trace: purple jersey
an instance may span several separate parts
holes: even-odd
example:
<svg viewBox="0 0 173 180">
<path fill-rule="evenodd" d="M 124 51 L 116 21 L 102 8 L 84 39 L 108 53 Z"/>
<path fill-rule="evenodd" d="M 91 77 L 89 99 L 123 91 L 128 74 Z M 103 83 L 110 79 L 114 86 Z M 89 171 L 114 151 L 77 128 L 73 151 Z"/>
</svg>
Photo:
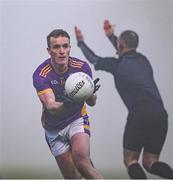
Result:
<svg viewBox="0 0 173 180">
<path fill-rule="evenodd" d="M 54 92 L 55 96 L 55 99 L 58 100 L 58 96 L 60 95 L 64 95 L 65 93 L 65 89 L 64 87 L 66 79 L 68 78 L 70 74 L 77 72 L 83 72 L 87 74 L 92 78 L 92 73 L 90 67 L 87 62 L 77 59 L 73 57 L 69 57 L 68 71 L 63 74 L 57 74 L 54 70 L 51 64 L 51 59 L 48 59 L 41 64 L 35 71 L 33 75 L 33 84 L 36 89 L 38 94 L 42 94 L 50 90 L 50 89 Z M 65 128 L 66 126 L 80 117 L 88 118 L 87 112 L 86 110 L 86 106 L 83 102 L 79 104 L 74 106 L 68 113 L 61 115 L 56 116 L 51 114 L 45 109 L 42 116 L 44 120 L 44 128 L 47 129 L 57 129 L 61 130 Z"/>
</svg>

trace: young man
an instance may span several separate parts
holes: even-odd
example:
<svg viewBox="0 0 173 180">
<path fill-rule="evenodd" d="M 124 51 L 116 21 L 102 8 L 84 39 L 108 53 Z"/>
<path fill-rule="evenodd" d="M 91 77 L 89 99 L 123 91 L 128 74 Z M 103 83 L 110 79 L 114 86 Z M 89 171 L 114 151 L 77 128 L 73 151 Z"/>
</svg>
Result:
<svg viewBox="0 0 173 180">
<path fill-rule="evenodd" d="M 47 48 L 50 58 L 44 61 L 35 71 L 33 75 L 33 84 L 37 91 L 38 96 L 40 100 L 43 105 L 42 122 L 45 132 L 46 140 L 49 146 L 51 151 L 55 158 L 64 178 L 69 179 L 78 179 L 82 177 L 92 179 L 102 179 L 102 175 L 92 166 L 90 158 L 90 137 L 89 122 L 85 102 L 75 103 L 65 95 L 64 85 L 66 80 L 70 74 L 81 71 L 86 73 L 92 77 L 92 73 L 89 65 L 85 62 L 76 58 L 69 56 L 71 47 L 70 44 L 70 38 L 69 34 L 65 31 L 60 29 L 54 29 L 47 37 L 47 42 L 48 48 Z M 86 101 L 87 105 L 94 106 L 96 103 L 96 95 L 94 92 Z M 98 81 L 95 81 L 95 91 L 97 91 L 99 87 L 97 84 Z"/>
<path fill-rule="evenodd" d="M 143 149 L 143 165 L 146 170 L 151 173 L 166 178 L 173 178 L 173 171 L 169 165 L 158 160 L 166 137 L 168 125 L 167 119 L 168 117 L 158 90 L 154 80 L 152 68 L 147 58 L 135 50 L 138 46 L 138 35 L 133 31 L 129 30 L 122 32 L 118 38 L 113 33 L 113 26 L 107 21 L 105 21 L 104 26 L 105 33 L 109 38 L 119 54 L 119 58 L 112 58 L 108 57 L 104 58 L 98 56 L 85 44 L 83 35 L 80 29 L 75 26 L 75 31 L 78 44 L 84 54 L 91 64 L 93 64 L 96 70 L 103 70 L 111 73 L 114 77 L 116 87 L 121 97 L 129 112 L 123 138 L 124 157 L 124 161 L 131 179 L 145 179 L 147 178 L 142 168 L 138 162 L 140 155 Z"/>
</svg>

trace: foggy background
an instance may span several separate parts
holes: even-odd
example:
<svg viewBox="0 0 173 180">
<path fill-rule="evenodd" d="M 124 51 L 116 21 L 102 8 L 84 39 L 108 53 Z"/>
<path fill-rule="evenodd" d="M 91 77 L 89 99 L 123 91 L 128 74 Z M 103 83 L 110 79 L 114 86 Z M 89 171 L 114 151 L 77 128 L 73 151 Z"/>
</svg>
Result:
<svg viewBox="0 0 173 180">
<path fill-rule="evenodd" d="M 41 105 L 32 84 L 32 75 L 34 71 L 40 63 L 49 57 L 46 48 L 46 36 L 54 29 L 61 28 L 67 31 L 71 37 L 71 55 L 85 60 L 84 56 L 77 46 L 74 31 L 74 26 L 77 25 L 82 31 L 84 35 L 85 41 L 94 51 L 98 55 L 103 56 L 115 56 L 115 51 L 113 47 L 106 37 L 103 30 L 103 23 L 105 19 L 109 19 L 112 23 L 116 25 L 115 34 L 119 34 L 126 29 L 131 29 L 135 31 L 139 34 L 140 40 L 138 51 L 146 55 L 149 59 L 154 71 L 154 76 L 169 115 L 169 126 L 167 138 L 161 156 L 161 160 L 168 162 L 173 167 L 173 145 L 172 141 L 173 133 L 173 101 L 172 97 L 173 87 L 172 71 L 173 65 L 173 4 L 171 0 L 104 0 L 90 0 L 86 1 L 80 0 L 54 0 L 50 1 L 42 0 L 28 0 L 24 1 L 10 0 L 0 0 L 0 88 L 0 175 L 9 178 L 62 178 L 53 156 L 51 154 L 44 138 L 44 132 L 40 124 Z M 98 100 L 96 106 L 88 109 L 90 115 L 91 129 L 91 156 L 95 165 L 101 172 L 105 178 L 128 178 L 123 162 L 122 149 L 122 138 L 127 115 L 127 111 L 115 88 L 112 75 L 102 71 L 97 71 L 91 66 L 94 78 L 100 77 L 101 88 L 98 92 Z M 156 178 L 157 177 L 149 175 L 148 177 Z"/>
</svg>

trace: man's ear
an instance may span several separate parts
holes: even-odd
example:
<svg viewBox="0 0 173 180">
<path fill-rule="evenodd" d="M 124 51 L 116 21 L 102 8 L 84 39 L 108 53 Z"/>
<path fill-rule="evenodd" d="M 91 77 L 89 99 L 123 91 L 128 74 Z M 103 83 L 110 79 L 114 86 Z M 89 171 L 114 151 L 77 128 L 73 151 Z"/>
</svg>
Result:
<svg viewBox="0 0 173 180">
<path fill-rule="evenodd" d="M 124 49 L 124 45 L 123 44 L 119 44 L 119 48 L 120 52 Z"/>
<path fill-rule="evenodd" d="M 120 43 L 120 47 L 121 51 L 127 48 L 127 46 L 125 42 L 123 41 L 125 40 L 121 40 Z"/>
<path fill-rule="evenodd" d="M 51 48 L 47 47 L 47 50 L 50 55 L 50 49 Z"/>
</svg>

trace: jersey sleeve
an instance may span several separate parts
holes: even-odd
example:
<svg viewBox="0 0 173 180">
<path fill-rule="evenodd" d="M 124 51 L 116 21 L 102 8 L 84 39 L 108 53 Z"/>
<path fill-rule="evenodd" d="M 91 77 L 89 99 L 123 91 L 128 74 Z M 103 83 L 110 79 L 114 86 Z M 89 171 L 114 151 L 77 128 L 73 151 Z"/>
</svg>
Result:
<svg viewBox="0 0 173 180">
<path fill-rule="evenodd" d="M 45 78 L 41 76 L 39 76 L 39 75 L 36 71 L 33 75 L 33 85 L 35 88 L 38 94 L 45 94 L 43 93 L 47 92 L 51 90 L 51 88 L 47 82 L 46 78 Z"/>
<path fill-rule="evenodd" d="M 92 78 L 93 78 L 92 71 L 88 63 L 86 62 L 83 66 L 83 72 L 84 72 L 90 76 Z"/>
</svg>

